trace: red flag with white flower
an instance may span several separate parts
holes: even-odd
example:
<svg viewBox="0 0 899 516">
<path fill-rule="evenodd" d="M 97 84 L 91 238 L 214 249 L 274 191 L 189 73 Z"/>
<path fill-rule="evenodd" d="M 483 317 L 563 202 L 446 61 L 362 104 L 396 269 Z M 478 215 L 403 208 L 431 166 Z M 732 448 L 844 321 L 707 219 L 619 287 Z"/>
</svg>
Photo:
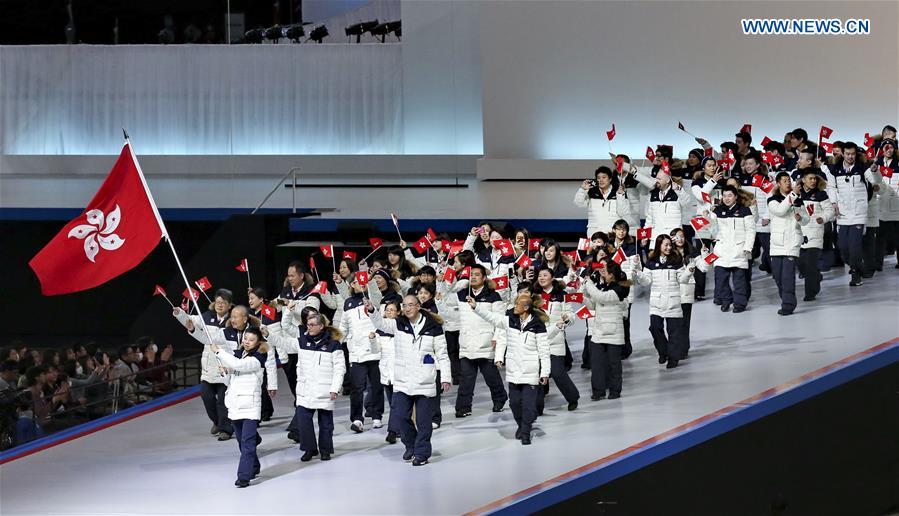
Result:
<svg viewBox="0 0 899 516">
<path fill-rule="evenodd" d="M 822 125 L 820 129 L 819 136 L 819 137 L 823 139 L 826 138 L 830 138 L 831 135 L 833 131 L 832 129 L 824 125 Z"/>
<path fill-rule="evenodd" d="M 236 270 L 242 272 L 247 272 L 248 270 L 248 259 L 244 258 L 240 263 L 239 265 L 235 267 Z"/>
<path fill-rule="evenodd" d="M 352 262 L 356 262 L 357 254 L 356 252 L 347 250 L 342 251 L 342 258 L 350 260 Z"/>
<path fill-rule="evenodd" d="M 425 235 L 418 240 L 414 245 L 415 251 L 420 255 L 425 253 L 430 245 L 427 235 Z"/>
<path fill-rule="evenodd" d="M 466 279 L 470 278 L 471 268 L 471 266 L 467 266 L 457 272 L 457 278 L 462 279 Z"/>
<path fill-rule="evenodd" d="M 585 306 L 581 306 L 576 312 L 577 317 L 580 319 L 588 319 L 594 317 L 594 314 Z"/>
<path fill-rule="evenodd" d="M 880 172 L 882 176 L 887 178 L 891 178 L 893 174 L 893 172 L 892 168 L 885 166 L 881 165 L 879 169 Z"/>
<path fill-rule="evenodd" d="M 186 288 L 182 293 L 182 297 L 186 299 L 191 299 L 196 300 L 198 299 L 200 295 L 200 291 L 197 290 L 192 288 L 188 289 Z"/>
<path fill-rule="evenodd" d="M 67 224 L 29 263 L 40 281 L 42 294 L 47 296 L 64 294 L 86 290 L 100 285 L 134 268 L 154 249 L 165 234 L 165 230 L 130 145 L 127 141 L 106 179 L 83 213 Z"/>
<path fill-rule="evenodd" d="M 501 252 L 502 256 L 509 256 L 514 254 L 514 248 L 512 244 L 510 239 L 499 239 L 492 241 L 494 247 Z"/>
<path fill-rule="evenodd" d="M 320 281 L 310 290 L 309 294 L 323 294 L 327 292 L 327 281 Z"/>
<path fill-rule="evenodd" d="M 710 221 L 703 217 L 700 216 L 692 218 L 690 222 L 695 231 L 699 231 L 704 227 L 710 224 Z"/>
<path fill-rule="evenodd" d="M 718 258 L 718 256 L 714 253 L 709 253 L 704 259 L 707 264 L 712 265 Z"/>
<path fill-rule="evenodd" d="M 766 135 L 761 142 L 761 147 L 763 148 L 767 145 L 773 141 L 768 137 Z"/>
<path fill-rule="evenodd" d="M 765 194 L 770 194 L 770 192 L 774 189 L 775 183 L 769 180 L 765 179 L 761 184 L 759 187 Z"/>
<path fill-rule="evenodd" d="M 496 290 L 503 290 L 509 287 L 509 279 L 507 275 L 503 275 L 505 276 L 500 276 L 492 279 L 496 286 Z"/>
<path fill-rule="evenodd" d="M 591 242 L 589 239 L 585 238 L 579 238 L 577 248 L 580 251 L 586 251 L 590 249 L 591 247 Z"/>
<path fill-rule="evenodd" d="M 712 203 L 712 199 L 710 194 L 706 192 L 702 191 L 704 192 L 701 192 L 702 199 L 704 203 L 710 204 Z"/>
<path fill-rule="evenodd" d="M 612 259 L 616 263 L 620 265 L 622 263 L 626 260 L 626 254 L 624 253 L 623 248 L 619 247 L 614 254 Z"/>
<path fill-rule="evenodd" d="M 262 316 L 269 319 L 273 321 L 277 321 L 277 313 L 276 309 L 266 304 L 263 304 L 260 312 Z"/>
<path fill-rule="evenodd" d="M 615 124 L 613 122 L 611 130 L 606 132 L 608 141 L 612 141 L 613 140 L 616 134 Z"/>
<path fill-rule="evenodd" d="M 656 155 L 652 148 L 648 145 L 647 148 L 645 155 L 646 159 L 650 161 L 655 161 L 656 157 Z"/>
<path fill-rule="evenodd" d="M 528 241 L 528 249 L 531 250 L 535 251 L 539 251 L 542 239 L 536 238 L 530 238 Z"/>
<path fill-rule="evenodd" d="M 521 267 L 524 268 L 530 267 L 532 265 L 532 261 L 526 253 L 522 253 L 516 261 L 515 263 Z"/>
<path fill-rule="evenodd" d="M 833 152 L 833 143 L 825 142 L 821 142 L 820 145 L 822 149 L 824 149 L 825 153 L 828 154 L 832 154 Z"/>
<path fill-rule="evenodd" d="M 211 289 L 212 285 L 208 277 L 205 276 L 194 282 L 201 291 L 207 291 Z"/>
<path fill-rule="evenodd" d="M 333 258 L 334 254 L 334 246 L 332 245 L 319 245 L 320 249 L 322 253 L 325 258 Z"/>
<path fill-rule="evenodd" d="M 377 250 L 383 246 L 383 240 L 379 238 L 372 237 L 368 239 L 373 250 Z"/>
<path fill-rule="evenodd" d="M 637 240 L 647 240 L 651 238 L 652 232 L 652 227 L 646 227 L 644 228 L 638 228 L 637 233 Z"/>
<path fill-rule="evenodd" d="M 583 303 L 583 293 L 571 293 L 567 294 L 566 293 L 564 298 L 565 302 L 576 303 Z"/>
<path fill-rule="evenodd" d="M 456 273 L 455 269 L 451 267 L 447 267 L 445 271 L 442 279 L 448 283 L 452 283 L 455 281 L 456 277 Z"/>
<path fill-rule="evenodd" d="M 364 288 L 368 284 L 370 279 L 368 271 L 356 271 L 355 274 L 355 279 L 359 286 Z"/>
<path fill-rule="evenodd" d="M 428 229 L 427 227 L 426 235 L 429 241 L 433 243 L 437 240 L 436 234 L 433 229 L 429 227 Z"/>
</svg>

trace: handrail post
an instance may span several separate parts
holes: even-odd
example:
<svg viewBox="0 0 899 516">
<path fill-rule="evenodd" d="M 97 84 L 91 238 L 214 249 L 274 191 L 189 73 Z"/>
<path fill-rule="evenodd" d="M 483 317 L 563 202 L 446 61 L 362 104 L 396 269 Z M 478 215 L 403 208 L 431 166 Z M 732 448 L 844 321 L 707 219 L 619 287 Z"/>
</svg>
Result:
<svg viewBox="0 0 899 516">
<path fill-rule="evenodd" d="M 296 190 L 297 182 L 296 184 L 297 176 L 297 169 L 295 168 L 291 170 L 293 176 L 292 193 L 292 213 L 295 214 L 296 212 Z"/>
<path fill-rule="evenodd" d="M 294 197 L 293 198 L 293 212 L 296 213 L 296 202 L 295 198 L 296 180 L 296 176 L 301 167 L 293 167 L 281 178 L 275 186 L 264 198 L 250 214 L 255 214 L 269 199 L 287 179 L 289 177 L 293 176 Z"/>
</svg>

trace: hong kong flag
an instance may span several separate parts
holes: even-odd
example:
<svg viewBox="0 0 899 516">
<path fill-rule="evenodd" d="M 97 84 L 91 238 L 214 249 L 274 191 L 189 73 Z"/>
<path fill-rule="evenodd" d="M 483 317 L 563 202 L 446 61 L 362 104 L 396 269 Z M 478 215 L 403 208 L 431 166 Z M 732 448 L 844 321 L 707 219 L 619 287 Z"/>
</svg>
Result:
<svg viewBox="0 0 899 516">
<path fill-rule="evenodd" d="M 527 255 L 527 253 L 522 253 L 516 261 L 515 263 L 521 267 L 524 268 L 530 267 L 532 265 L 532 261 Z"/>
<path fill-rule="evenodd" d="M 832 154 L 833 152 L 833 143 L 825 142 L 821 142 L 820 147 L 825 150 L 826 154 Z"/>
<path fill-rule="evenodd" d="M 880 166 L 879 170 L 882 176 L 887 178 L 891 178 L 893 174 L 893 172 L 892 168 L 885 166 Z"/>
<path fill-rule="evenodd" d="M 712 265 L 718 258 L 718 256 L 714 253 L 709 253 L 704 259 L 707 264 Z"/>
<path fill-rule="evenodd" d="M 344 259 L 348 259 L 352 262 L 356 262 L 357 254 L 356 252 L 352 251 L 344 250 L 342 253 L 342 258 Z"/>
<path fill-rule="evenodd" d="M 309 292 L 309 294 L 322 294 L 326 293 L 328 289 L 327 286 L 327 282 L 323 281 L 319 281 Z"/>
<path fill-rule="evenodd" d="M 201 291 L 207 291 L 211 289 L 212 285 L 208 277 L 205 276 L 194 282 Z"/>
<path fill-rule="evenodd" d="M 78 292 L 98 286 L 134 268 L 156 247 L 166 232 L 129 142 L 126 142 L 117 160 L 103 184 L 82 213 L 63 228 L 29 263 L 40 281 L 42 294 L 48 296 Z"/>
<path fill-rule="evenodd" d="M 768 137 L 766 135 L 761 142 L 761 146 L 764 148 L 767 145 L 773 141 Z"/>
<path fill-rule="evenodd" d="M 656 156 L 652 148 L 648 146 L 646 152 L 645 156 L 647 160 L 651 161 L 655 161 L 656 157 Z"/>
<path fill-rule="evenodd" d="M 542 239 L 536 238 L 530 238 L 528 241 L 528 249 L 532 251 L 539 251 Z"/>
<path fill-rule="evenodd" d="M 619 247 L 614 254 L 612 259 L 615 263 L 619 264 L 619 265 L 625 261 L 627 257 L 623 250 L 623 248 Z"/>
<path fill-rule="evenodd" d="M 705 218 L 700 216 L 694 218 L 690 221 L 693 228 L 697 231 L 710 224 L 709 220 Z"/>
<path fill-rule="evenodd" d="M 277 313 L 276 309 L 268 305 L 263 304 L 261 308 L 261 315 L 266 318 L 273 321 L 277 321 Z"/>
<path fill-rule="evenodd" d="M 235 267 L 236 270 L 242 272 L 247 272 L 248 270 L 248 261 L 245 257 L 240 263 L 239 265 Z"/>
<path fill-rule="evenodd" d="M 325 258 L 333 258 L 334 254 L 334 246 L 332 245 L 319 245 L 320 249 L 322 253 Z"/>
<path fill-rule="evenodd" d="M 430 246 L 430 243 L 426 235 L 418 240 L 414 245 L 415 251 L 420 254 L 424 254 Z"/>
<path fill-rule="evenodd" d="M 611 130 L 606 132 L 608 141 L 612 141 L 613 140 L 616 134 L 615 124 L 613 122 Z"/>
<path fill-rule="evenodd" d="M 752 125 L 747 123 L 743 125 L 740 131 L 741 132 L 751 133 L 752 127 Z"/>
<path fill-rule="evenodd" d="M 355 274 L 355 279 L 357 283 L 358 283 L 360 287 L 366 287 L 369 282 L 369 275 L 368 271 L 356 271 Z"/>
<path fill-rule="evenodd" d="M 508 276 L 501 276 L 494 278 L 492 278 L 496 286 L 496 290 L 503 290 L 509 287 L 509 281 Z"/>
<path fill-rule="evenodd" d="M 383 240 L 379 238 L 372 237 L 368 239 L 373 250 L 377 250 L 383 246 Z"/>
<path fill-rule="evenodd" d="M 590 312 L 590 310 L 585 306 L 581 306 L 576 312 L 577 317 L 580 319 L 588 319 L 594 317 L 594 314 Z"/>
<path fill-rule="evenodd" d="M 443 280 L 449 283 L 453 283 L 455 281 L 456 277 L 456 271 L 452 267 L 448 267 L 445 271 L 443 276 Z"/>
<path fill-rule="evenodd" d="M 769 194 L 773 190 L 775 185 L 772 181 L 765 179 L 761 184 L 759 187 L 765 194 Z"/>
<path fill-rule="evenodd" d="M 583 303 L 583 293 L 571 293 L 569 294 L 565 294 L 564 298 L 565 302 L 576 303 Z"/>
<path fill-rule="evenodd" d="M 820 138 L 830 138 L 833 130 L 830 128 L 824 125 L 822 125 L 819 134 Z"/>
<path fill-rule="evenodd" d="M 191 297 L 194 301 L 198 299 L 200 295 L 200 291 L 197 290 L 192 288 L 188 289 L 186 288 L 182 293 L 182 297 L 186 299 Z"/>
<path fill-rule="evenodd" d="M 759 174 L 754 174 L 751 179 L 751 185 L 754 187 L 761 187 L 761 186 L 765 179 L 763 175 Z"/>
<path fill-rule="evenodd" d="M 457 278 L 460 279 L 466 279 L 470 278 L 471 268 L 471 266 L 467 266 L 459 271 L 458 270 Z"/>
<path fill-rule="evenodd" d="M 712 203 L 712 199 L 710 194 L 706 192 L 702 191 L 704 192 L 701 192 L 702 199 L 704 203 L 710 204 Z"/>
<path fill-rule="evenodd" d="M 652 227 L 646 227 L 644 228 L 639 228 L 637 231 L 637 236 L 638 240 L 647 240 L 651 238 L 652 232 Z"/>
<path fill-rule="evenodd" d="M 494 247 L 500 251 L 503 256 L 510 256 L 514 254 L 514 248 L 512 244 L 510 239 L 499 239 L 492 242 Z"/>
</svg>

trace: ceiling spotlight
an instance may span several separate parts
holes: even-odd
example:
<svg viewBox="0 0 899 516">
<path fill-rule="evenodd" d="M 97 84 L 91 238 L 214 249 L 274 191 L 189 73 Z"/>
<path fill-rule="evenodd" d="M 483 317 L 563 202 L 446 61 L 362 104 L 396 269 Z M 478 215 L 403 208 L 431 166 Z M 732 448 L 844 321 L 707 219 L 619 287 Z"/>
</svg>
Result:
<svg viewBox="0 0 899 516">
<path fill-rule="evenodd" d="M 388 22 L 378 25 L 370 30 L 371 34 L 374 36 L 380 36 L 382 44 L 386 41 L 387 34 L 394 33 L 399 40 L 401 36 L 401 20 L 395 20 L 397 21 Z"/>
<path fill-rule="evenodd" d="M 271 40 L 273 43 L 277 44 L 280 38 L 283 37 L 283 33 L 282 29 L 279 24 L 269 28 L 264 31 L 264 36 L 267 40 Z"/>
<path fill-rule="evenodd" d="M 295 43 L 300 43 L 300 38 L 305 37 L 305 31 L 302 25 L 294 25 L 287 28 L 285 32 L 285 36 Z"/>
<path fill-rule="evenodd" d="M 263 39 L 263 30 L 258 28 L 245 32 L 244 37 L 244 43 L 255 44 L 262 43 Z"/>
<path fill-rule="evenodd" d="M 356 36 L 356 43 L 360 43 L 361 39 L 361 35 L 369 31 L 375 27 L 379 25 L 379 21 L 376 19 L 370 21 L 358 23 L 353 25 L 348 26 L 345 28 L 345 32 L 348 37 L 352 36 Z"/>
<path fill-rule="evenodd" d="M 310 34 L 309 38 L 317 43 L 321 44 L 323 39 L 329 35 L 328 29 L 324 24 L 313 29 Z"/>
</svg>

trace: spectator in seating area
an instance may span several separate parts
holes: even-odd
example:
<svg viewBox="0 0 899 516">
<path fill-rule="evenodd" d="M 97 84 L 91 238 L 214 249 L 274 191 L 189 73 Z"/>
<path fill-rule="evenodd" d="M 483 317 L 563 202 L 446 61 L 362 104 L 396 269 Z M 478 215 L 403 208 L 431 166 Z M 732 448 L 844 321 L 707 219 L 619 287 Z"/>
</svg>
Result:
<svg viewBox="0 0 899 516">
<path fill-rule="evenodd" d="M 14 347 L 9 347 L 0 349 L 0 363 L 10 360 L 16 363 L 20 362 L 19 361 L 19 357 L 18 350 Z"/>
<path fill-rule="evenodd" d="M 47 369 L 41 366 L 34 366 L 28 370 L 24 376 L 25 380 L 25 386 L 30 393 L 31 399 L 33 403 L 33 411 L 36 418 L 40 421 L 44 421 L 48 418 L 50 409 L 48 400 L 44 398 L 44 391 L 47 381 Z"/>
<path fill-rule="evenodd" d="M 136 404 L 139 400 L 138 394 L 140 390 L 137 381 L 136 373 L 140 372 L 137 363 L 139 359 L 133 346 L 129 345 L 119 347 L 118 358 L 112 368 L 110 379 L 121 381 L 119 394 L 130 404 Z"/>
<path fill-rule="evenodd" d="M 36 417 L 32 410 L 32 396 L 28 391 L 19 395 L 16 399 L 16 415 L 17 417 L 15 431 L 15 444 L 20 445 L 44 436 L 44 432 L 39 422 L 39 418 Z"/>
<path fill-rule="evenodd" d="M 169 368 L 159 367 L 168 364 L 171 360 L 173 352 L 173 347 L 170 343 L 160 352 L 152 337 L 148 336 L 142 336 L 136 342 L 142 357 L 138 365 L 141 372 L 150 369 L 154 370 L 142 374 L 143 379 L 148 383 L 154 394 L 161 394 L 169 392 L 173 389 L 172 374 L 175 366 L 170 366 Z"/>
<path fill-rule="evenodd" d="M 0 391 L 11 390 L 16 390 L 18 377 L 19 376 L 18 365 L 15 360 L 7 359 L 0 364 Z"/>
</svg>

